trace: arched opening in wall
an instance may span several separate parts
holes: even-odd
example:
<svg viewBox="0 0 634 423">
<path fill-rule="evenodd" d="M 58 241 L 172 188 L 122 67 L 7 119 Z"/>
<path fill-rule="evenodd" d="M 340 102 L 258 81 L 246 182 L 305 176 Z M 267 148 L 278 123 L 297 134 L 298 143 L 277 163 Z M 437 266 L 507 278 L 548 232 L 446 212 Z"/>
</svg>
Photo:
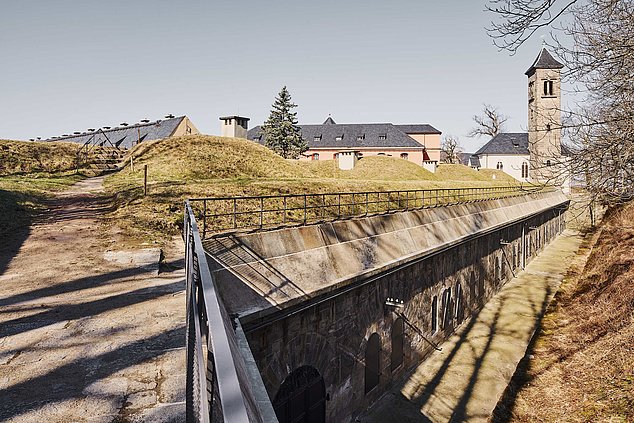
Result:
<svg viewBox="0 0 634 423">
<path fill-rule="evenodd" d="M 455 307 L 455 311 L 456 325 L 459 325 L 463 321 L 464 317 L 464 305 L 462 288 L 461 283 L 458 283 L 456 287 L 455 300 L 456 304 Z"/>
<path fill-rule="evenodd" d="M 442 298 L 442 313 L 443 317 L 442 322 L 443 328 L 446 332 L 452 328 L 452 322 L 453 318 L 452 307 L 451 288 L 449 287 L 443 291 Z"/>
<path fill-rule="evenodd" d="M 500 277 L 500 281 L 502 281 L 506 279 L 506 257 L 504 256 L 504 252 L 502 252 L 502 257 L 500 258 L 501 264 L 501 270 Z"/>
<path fill-rule="evenodd" d="M 485 281 L 484 276 L 480 275 L 477 280 L 478 286 L 478 301 L 481 306 L 484 302 L 484 299 L 486 294 L 485 291 Z"/>
<path fill-rule="evenodd" d="M 438 300 L 437 296 L 433 296 L 432 300 L 431 309 L 431 333 L 433 334 L 437 332 L 438 328 Z"/>
<path fill-rule="evenodd" d="M 497 284 L 500 280 L 500 273 L 501 275 L 500 268 L 500 263 L 501 265 L 500 257 L 498 256 L 495 257 L 494 277 L 494 283 L 496 283 Z"/>
<path fill-rule="evenodd" d="M 470 275 L 469 282 L 469 286 L 470 304 L 474 304 L 475 301 L 477 297 L 476 288 L 475 272 L 471 270 Z"/>
<path fill-rule="evenodd" d="M 512 250 L 512 264 L 513 268 L 515 268 L 517 267 L 516 262 L 517 253 L 516 249 L 516 245 L 514 244 L 513 243 Z"/>
<path fill-rule="evenodd" d="M 395 370 L 402 365 L 404 356 L 404 322 L 402 318 L 395 319 L 392 329 L 391 344 L 391 371 Z"/>
<path fill-rule="evenodd" d="M 500 160 L 500 162 L 497 162 L 496 167 L 497 170 L 503 170 L 503 164 Z"/>
<path fill-rule="evenodd" d="M 402 159 L 408 160 L 408 153 L 401 153 L 400 156 L 401 160 Z"/>
<path fill-rule="evenodd" d="M 279 422 L 284 423 L 314 422 L 317 423 L 325 422 L 326 409 L 325 411 L 326 397 L 325 384 L 323 378 L 315 368 L 310 366 L 303 366 L 294 370 L 282 383 L 273 401 L 273 406 Z"/>
<path fill-rule="evenodd" d="M 380 339 L 378 333 L 373 333 L 369 338 L 367 342 L 365 358 L 365 392 L 366 394 L 379 384 L 380 365 Z"/>
</svg>

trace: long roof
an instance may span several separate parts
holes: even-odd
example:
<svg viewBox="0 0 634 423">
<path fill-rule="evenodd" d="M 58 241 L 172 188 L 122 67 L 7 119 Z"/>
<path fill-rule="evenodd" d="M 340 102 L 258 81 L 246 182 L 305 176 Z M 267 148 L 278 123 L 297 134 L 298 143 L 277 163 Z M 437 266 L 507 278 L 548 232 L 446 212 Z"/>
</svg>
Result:
<svg viewBox="0 0 634 423">
<path fill-rule="evenodd" d="M 166 138 L 172 135 L 185 117 L 181 116 L 150 122 L 118 127 L 110 129 L 102 129 L 92 132 L 86 132 L 79 134 L 50 138 L 44 141 L 57 141 L 74 142 L 84 144 L 89 141 L 93 142 L 96 141 L 100 142 L 105 141 L 104 134 L 112 144 L 120 148 L 130 148 L 140 141 L 148 141 Z"/>
<path fill-rule="evenodd" d="M 489 154 L 490 155 L 498 154 L 507 155 L 529 155 L 528 144 L 528 133 L 500 133 L 494 137 L 477 151 L 475 155 Z"/>
<path fill-rule="evenodd" d="M 308 125 L 299 125 L 302 136 L 310 148 L 418 148 L 422 148 L 422 145 L 407 134 L 438 134 L 442 133 L 428 124 L 408 125 L 395 125 L 391 123 L 345 124 L 336 124 L 330 117 L 324 124 Z M 248 131 L 248 138 L 262 144 L 266 141 L 261 126 L 257 126 Z"/>
<path fill-rule="evenodd" d="M 559 62 L 555 59 L 552 56 L 544 47 L 542 49 L 532 65 L 526 72 L 525 74 L 529 76 L 533 74 L 536 69 L 561 69 L 565 66 Z"/>
</svg>

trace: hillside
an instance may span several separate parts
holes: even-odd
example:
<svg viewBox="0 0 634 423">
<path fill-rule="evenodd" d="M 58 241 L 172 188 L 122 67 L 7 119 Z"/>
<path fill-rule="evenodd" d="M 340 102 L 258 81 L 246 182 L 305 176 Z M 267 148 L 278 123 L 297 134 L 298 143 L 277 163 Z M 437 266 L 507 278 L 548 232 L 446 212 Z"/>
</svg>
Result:
<svg viewBox="0 0 634 423">
<path fill-rule="evenodd" d="M 511 415 L 507 409 L 501 421 L 512 415 L 512 420 L 522 422 L 546 421 L 587 422 L 611 421 L 626 422 L 634 421 L 634 288 L 632 284 L 634 277 L 634 202 L 621 209 L 608 214 L 598 232 L 589 243 L 589 259 L 584 263 L 581 257 L 577 271 L 568 275 L 544 319 L 543 326 L 536 341 L 527 372 L 520 380 L 521 389 L 513 393 L 516 399 Z"/>
<path fill-rule="evenodd" d="M 57 142 L 32 142 L 0 140 L 0 175 L 8 175 L 12 174 L 42 172 L 61 172 L 75 169 L 76 163 L 76 154 L 80 147 L 77 143 Z"/>
<path fill-rule="evenodd" d="M 467 167 L 456 168 L 452 173 L 453 180 L 440 177 L 411 162 L 389 157 L 369 157 L 359 160 L 355 169 L 348 171 L 339 171 L 335 161 L 302 162 L 284 159 L 262 146 L 247 140 L 197 135 L 172 138 L 140 144 L 131 151 L 134 162 L 134 173 L 128 164 L 124 170 L 107 178 L 106 185 L 108 192 L 117 196 L 118 210 L 111 215 L 129 231 L 144 240 L 159 240 L 167 234 L 176 234 L 182 219 L 182 205 L 186 198 L 222 196 L 257 195 L 314 192 L 373 191 L 475 186 L 508 185 L 508 183 L 482 176 Z M 148 165 L 149 194 L 142 197 L 143 165 Z"/>
</svg>

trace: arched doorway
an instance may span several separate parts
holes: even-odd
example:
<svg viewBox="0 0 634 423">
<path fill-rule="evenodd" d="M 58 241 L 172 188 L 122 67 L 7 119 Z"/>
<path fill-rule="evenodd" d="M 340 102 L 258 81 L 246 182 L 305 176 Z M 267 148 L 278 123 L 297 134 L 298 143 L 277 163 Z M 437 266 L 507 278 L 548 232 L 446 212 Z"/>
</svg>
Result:
<svg viewBox="0 0 634 423">
<path fill-rule="evenodd" d="M 380 372 L 380 339 L 378 333 L 373 333 L 368 339 L 366 347 L 365 360 L 365 392 L 366 394 L 378 385 Z"/>
<path fill-rule="evenodd" d="M 325 407 L 326 397 L 325 384 L 323 378 L 316 369 L 310 366 L 303 366 L 294 370 L 282 383 L 273 402 L 273 406 L 277 416 L 279 423 L 321 423 L 325 422 Z"/>
</svg>

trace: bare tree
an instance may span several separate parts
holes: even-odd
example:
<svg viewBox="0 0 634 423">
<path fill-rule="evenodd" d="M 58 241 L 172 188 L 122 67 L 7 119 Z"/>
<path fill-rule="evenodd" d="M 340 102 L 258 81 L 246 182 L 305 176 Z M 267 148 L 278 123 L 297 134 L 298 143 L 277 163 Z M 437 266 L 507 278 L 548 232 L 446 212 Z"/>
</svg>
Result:
<svg viewBox="0 0 634 423">
<path fill-rule="evenodd" d="M 469 137 L 479 137 L 483 135 L 493 137 L 502 132 L 504 128 L 504 124 L 509 118 L 500 113 L 496 107 L 484 103 L 483 107 L 482 114 L 473 116 L 473 120 L 477 125 L 466 135 Z"/>
<path fill-rule="evenodd" d="M 451 135 L 444 136 L 441 149 L 445 156 L 445 162 L 451 164 L 460 163 L 459 155 L 462 151 L 462 147 L 460 145 L 458 137 L 455 137 Z"/>
<path fill-rule="evenodd" d="M 575 84 L 575 88 L 586 97 L 572 110 L 564 111 L 567 120 L 562 124 L 569 152 L 561 164 L 561 169 L 573 173 L 573 178 L 582 179 L 594 199 L 608 205 L 615 205 L 634 198 L 634 0 L 488 0 L 487 8 L 497 18 L 488 30 L 496 45 L 513 53 L 540 29 L 550 28 L 549 47 L 562 59 L 566 66 L 564 78 Z"/>
</svg>

